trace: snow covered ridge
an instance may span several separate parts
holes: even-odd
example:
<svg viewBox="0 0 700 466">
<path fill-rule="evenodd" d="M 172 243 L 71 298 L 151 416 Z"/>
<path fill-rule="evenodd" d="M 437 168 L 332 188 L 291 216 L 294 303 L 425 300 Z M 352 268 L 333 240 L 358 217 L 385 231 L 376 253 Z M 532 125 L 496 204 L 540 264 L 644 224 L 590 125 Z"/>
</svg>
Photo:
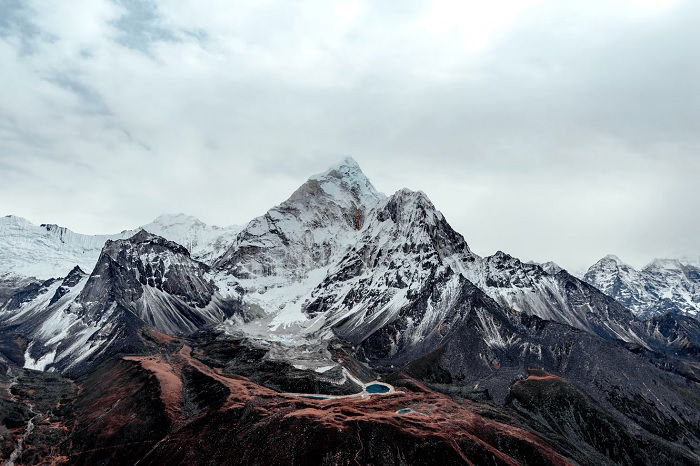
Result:
<svg viewBox="0 0 700 466">
<path fill-rule="evenodd" d="M 637 316 L 646 317 L 660 315 L 669 312 L 696 317 L 700 316 L 700 267 L 684 260 L 668 259 L 656 259 L 640 270 L 635 269 L 613 255 L 608 255 L 590 267 L 585 275 L 584 280 L 611 296 L 634 312 Z"/>
<path fill-rule="evenodd" d="M 41 279 L 64 277 L 76 264 L 88 272 L 92 270 L 106 241 L 129 238 L 137 233 L 139 229 L 127 230 L 120 233 L 107 235 L 86 235 L 74 232 L 66 228 L 51 224 L 35 225 L 20 217 L 9 215 L 0 218 L 0 275 L 14 275 L 20 277 L 34 277 Z M 230 246 L 241 227 L 233 226 L 225 228 L 207 225 L 195 218 L 181 214 L 161 216 L 140 228 L 186 246 L 193 256 L 205 261 L 210 260 L 219 255 Z"/>
<path fill-rule="evenodd" d="M 41 279 L 64 276 L 77 264 L 84 270 L 91 270 L 95 263 L 105 242 L 109 239 L 117 239 L 131 235 L 127 233 L 112 235 L 82 235 L 62 227 L 44 224 L 37 226 L 22 218 L 14 216 L 0 217 L 0 274 L 4 273 L 27 277 L 35 277 Z"/>
</svg>

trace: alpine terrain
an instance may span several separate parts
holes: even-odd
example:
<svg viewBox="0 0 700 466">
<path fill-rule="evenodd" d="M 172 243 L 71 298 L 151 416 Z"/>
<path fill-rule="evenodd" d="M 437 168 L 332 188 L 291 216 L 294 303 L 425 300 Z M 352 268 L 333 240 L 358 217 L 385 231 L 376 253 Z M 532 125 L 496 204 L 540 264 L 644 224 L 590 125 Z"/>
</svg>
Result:
<svg viewBox="0 0 700 466">
<path fill-rule="evenodd" d="M 486 257 L 478 255 L 423 192 L 404 188 L 388 196 L 377 191 L 354 160 L 349 158 L 304 182 L 290 197 L 242 227 L 213 227 L 185 214 L 160 216 L 154 222 L 112 235 L 82 235 L 55 225 L 35 225 L 17 216 L 0 217 L 0 455 L 9 464 L 365 464 L 700 465 L 700 268 L 677 260 L 656 260 L 639 272 L 611 255 L 599 261 L 580 279 L 553 263 L 528 263 L 501 251 Z"/>
</svg>

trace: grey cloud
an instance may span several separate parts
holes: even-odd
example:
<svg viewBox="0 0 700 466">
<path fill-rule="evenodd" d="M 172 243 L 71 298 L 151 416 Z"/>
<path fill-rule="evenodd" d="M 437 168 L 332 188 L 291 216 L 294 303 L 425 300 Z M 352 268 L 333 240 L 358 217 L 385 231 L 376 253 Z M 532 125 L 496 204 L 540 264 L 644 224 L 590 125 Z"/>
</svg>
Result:
<svg viewBox="0 0 700 466">
<path fill-rule="evenodd" d="M 380 190 L 390 193 L 404 186 L 425 191 L 478 253 L 507 250 L 525 259 L 552 260 L 578 270 L 611 251 L 638 266 L 658 255 L 697 255 L 700 219 L 693 213 L 700 195 L 697 179 L 700 174 L 700 67 L 698 60 L 700 6 L 690 0 L 642 17 L 627 18 L 609 2 L 540 2 L 497 31 L 487 47 L 475 54 L 459 49 L 453 36 L 432 36 L 415 27 L 431 9 L 429 2 L 413 2 L 402 10 L 368 2 L 356 17 L 344 20 L 333 13 L 334 3 L 220 4 L 209 12 L 189 2 L 122 2 L 115 10 L 78 12 L 96 18 L 69 27 L 38 7 L 14 14 L 11 28 L 0 22 L 0 31 L 59 38 L 34 42 L 31 56 L 22 55 L 17 41 L 0 42 L 0 51 L 12 72 L 2 76 L 4 106 L 0 123 L 0 165 L 21 167 L 27 175 L 1 186 L 9 175 L 0 172 L 0 207 L 7 212 L 88 232 L 114 231 L 144 223 L 162 212 L 185 211 L 215 224 L 242 223 L 282 200 L 308 177 L 347 155 L 354 156 Z M 80 214 L 63 206 L 82 206 Z"/>
</svg>

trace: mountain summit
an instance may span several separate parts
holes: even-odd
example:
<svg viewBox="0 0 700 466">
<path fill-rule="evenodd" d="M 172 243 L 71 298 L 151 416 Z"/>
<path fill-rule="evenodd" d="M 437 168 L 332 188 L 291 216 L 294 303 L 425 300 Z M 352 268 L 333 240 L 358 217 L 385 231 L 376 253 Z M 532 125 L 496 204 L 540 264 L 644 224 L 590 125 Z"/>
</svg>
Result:
<svg viewBox="0 0 700 466">
<path fill-rule="evenodd" d="M 286 200 L 263 215 L 252 220 L 239 234 L 235 242 L 215 264 L 216 268 L 229 270 L 234 276 L 244 280 L 268 277 L 271 284 L 280 285 L 303 279 L 312 271 L 328 265 L 334 257 L 340 254 L 352 243 L 364 224 L 368 214 L 385 196 L 376 190 L 353 159 L 348 158 L 323 173 L 312 176 L 304 183 Z"/>
</svg>

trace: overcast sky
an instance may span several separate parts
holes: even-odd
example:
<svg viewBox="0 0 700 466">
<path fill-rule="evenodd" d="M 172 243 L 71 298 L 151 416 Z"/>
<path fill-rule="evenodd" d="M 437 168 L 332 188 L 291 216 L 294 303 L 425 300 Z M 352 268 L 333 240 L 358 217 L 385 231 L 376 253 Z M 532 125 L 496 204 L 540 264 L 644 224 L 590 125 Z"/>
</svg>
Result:
<svg viewBox="0 0 700 466">
<path fill-rule="evenodd" d="M 0 0 L 0 214 L 20 215 L 36 223 L 57 223 L 83 233 L 109 233 L 147 223 L 160 213 L 185 212 L 214 225 L 244 223 L 283 200 L 307 178 L 347 156 L 354 157 L 379 190 L 389 194 L 404 186 L 424 191 L 477 253 L 488 255 L 500 249 L 524 259 L 553 260 L 572 270 L 582 269 L 610 251 L 637 267 L 658 256 L 700 255 L 700 1 L 663 0 L 343 1 L 119 1 L 75 0 L 60 2 Z"/>
</svg>

